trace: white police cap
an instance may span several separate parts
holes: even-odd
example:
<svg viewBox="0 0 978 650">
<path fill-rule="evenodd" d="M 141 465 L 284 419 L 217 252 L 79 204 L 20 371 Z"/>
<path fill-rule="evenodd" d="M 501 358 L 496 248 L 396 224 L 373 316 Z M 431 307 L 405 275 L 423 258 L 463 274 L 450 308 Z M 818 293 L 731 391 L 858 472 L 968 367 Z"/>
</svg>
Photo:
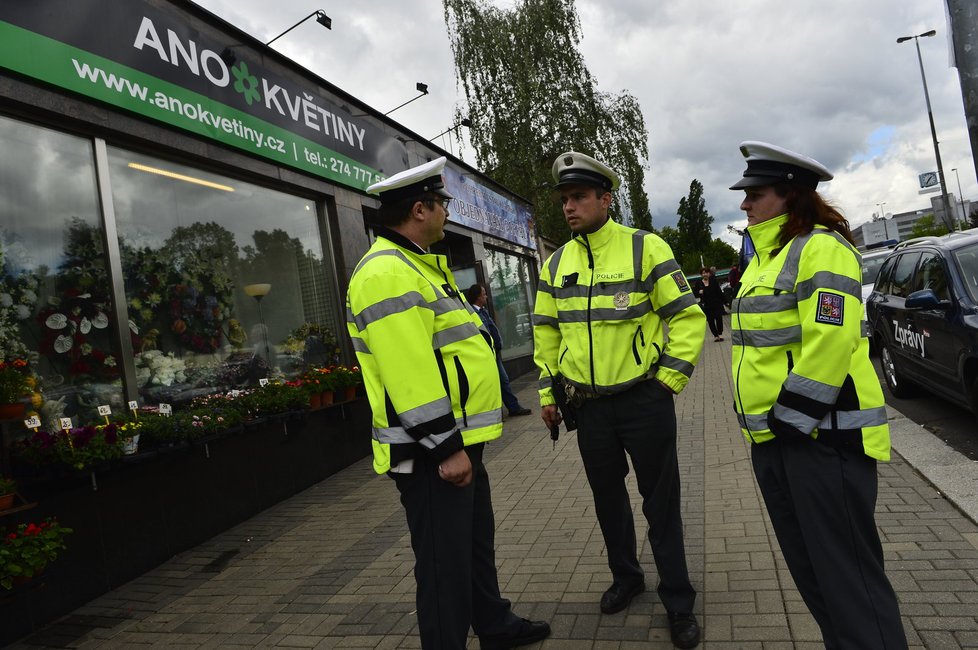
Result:
<svg viewBox="0 0 978 650">
<path fill-rule="evenodd" d="M 740 144 L 740 150 L 747 162 L 747 167 L 743 174 L 743 178 L 728 189 L 734 190 L 774 184 L 780 182 L 792 182 L 815 190 L 819 181 L 830 181 L 834 177 L 826 167 L 814 159 L 769 143 L 757 141 L 745 141 Z"/>
<path fill-rule="evenodd" d="M 367 187 L 367 193 L 378 195 L 383 203 L 390 203 L 421 196 L 426 193 L 433 193 L 450 199 L 454 197 L 445 190 L 442 172 L 447 160 L 444 156 L 418 166 L 403 171 Z"/>
<path fill-rule="evenodd" d="M 595 159 L 582 153 L 572 151 L 559 155 L 552 166 L 552 173 L 556 188 L 568 185 L 579 184 L 596 186 L 608 191 L 617 190 L 620 184 L 619 176 L 611 168 Z"/>
</svg>

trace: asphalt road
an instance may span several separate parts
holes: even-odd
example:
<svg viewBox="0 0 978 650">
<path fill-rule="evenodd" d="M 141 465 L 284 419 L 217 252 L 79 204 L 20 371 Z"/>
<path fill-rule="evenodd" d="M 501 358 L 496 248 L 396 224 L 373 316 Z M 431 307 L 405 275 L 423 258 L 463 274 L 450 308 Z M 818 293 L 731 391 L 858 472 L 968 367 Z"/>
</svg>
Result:
<svg viewBox="0 0 978 650">
<path fill-rule="evenodd" d="M 877 356 L 874 360 L 874 365 L 885 395 L 886 402 L 905 416 L 923 427 L 945 442 L 955 450 L 972 460 L 978 460 L 978 417 L 969 410 L 931 394 L 924 389 L 920 389 L 915 397 L 904 399 L 894 397 L 887 388 Z"/>
</svg>

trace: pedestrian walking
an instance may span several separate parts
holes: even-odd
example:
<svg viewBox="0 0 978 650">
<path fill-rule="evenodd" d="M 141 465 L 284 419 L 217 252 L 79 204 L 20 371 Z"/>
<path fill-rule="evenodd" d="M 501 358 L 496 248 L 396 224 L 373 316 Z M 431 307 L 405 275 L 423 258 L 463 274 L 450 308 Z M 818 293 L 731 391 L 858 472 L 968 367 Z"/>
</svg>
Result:
<svg viewBox="0 0 978 650">
<path fill-rule="evenodd" d="M 853 244 L 847 221 L 837 209 L 825 202 L 816 190 L 819 182 L 833 179 L 831 173 L 816 160 L 771 144 L 753 141 L 740 144 L 747 166 L 742 179 L 729 188 L 746 192 L 740 208 L 747 213 L 747 235 L 756 253 L 742 274 L 740 291 L 732 306 L 733 376 L 735 406 L 743 433 L 750 442 L 754 472 L 792 578 L 821 630 L 826 649 L 902 649 L 907 647 L 896 596 L 885 574 L 882 548 L 874 516 L 877 494 L 877 462 L 890 460 L 890 440 L 882 389 L 869 359 L 861 299 L 861 258 Z"/>
<path fill-rule="evenodd" d="M 520 404 L 518 399 L 511 389 L 509 377 L 503 365 L 501 353 L 503 344 L 500 332 L 488 311 L 488 295 L 484 286 L 480 284 L 474 284 L 466 290 L 465 295 L 466 299 L 476 310 L 492 340 L 495 353 L 500 381 L 503 402 L 510 416 L 523 416 L 532 414 L 531 409 L 525 407 Z"/>
<path fill-rule="evenodd" d="M 682 649 L 698 646 L 701 632 L 693 612 L 696 594 L 688 575 L 680 507 L 680 484 L 676 445 L 677 428 L 673 396 L 685 387 L 702 350 L 705 318 L 669 246 L 656 235 L 621 225 L 608 218 L 612 195 L 619 185 L 619 176 L 606 165 L 583 153 L 569 152 L 558 157 L 553 166 L 553 175 L 573 238 L 548 258 L 541 272 L 534 314 L 534 360 L 540 371 L 542 416 L 548 428 L 560 422 L 553 390 L 554 380 L 564 382 L 570 400 L 577 404 L 578 444 L 607 550 L 613 582 L 599 601 L 604 614 L 618 613 L 645 589 L 645 574 L 638 560 L 635 525 L 625 481 L 630 457 L 636 475 L 658 575 L 657 593 L 666 609 L 673 643 Z"/>
<path fill-rule="evenodd" d="M 694 291 L 706 316 L 707 323 L 714 337 L 714 342 L 723 341 L 723 316 L 725 312 L 725 301 L 718 282 L 712 269 L 703 266 L 700 271 L 700 278 L 694 284 Z"/>
<path fill-rule="evenodd" d="M 352 275 L 347 297 L 348 330 L 358 357 L 372 413 L 374 470 L 393 478 L 406 514 L 415 560 L 418 625 L 423 649 L 454 650 L 465 647 L 470 625 L 485 649 L 509 648 L 539 641 L 550 634 L 549 624 L 518 618 L 499 592 L 494 553 L 494 520 L 488 474 L 482 460 L 485 443 L 502 435 L 501 404 L 497 367 L 492 348 L 480 330 L 481 322 L 461 297 L 445 257 L 427 252 L 428 247 L 443 238 L 451 195 L 445 190 L 441 175 L 446 159 L 442 157 L 369 186 L 367 192 L 380 195 L 377 238 Z"/>
</svg>

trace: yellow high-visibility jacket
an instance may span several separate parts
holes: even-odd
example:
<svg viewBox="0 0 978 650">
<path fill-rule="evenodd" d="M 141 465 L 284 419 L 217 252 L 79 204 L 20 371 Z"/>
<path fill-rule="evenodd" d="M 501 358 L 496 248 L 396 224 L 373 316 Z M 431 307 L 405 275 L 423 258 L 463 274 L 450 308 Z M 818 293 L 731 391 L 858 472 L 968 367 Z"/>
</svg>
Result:
<svg viewBox="0 0 978 650">
<path fill-rule="evenodd" d="M 868 342 L 861 300 L 861 256 L 841 235 L 818 225 L 811 233 L 797 236 L 777 252 L 779 232 L 789 216 L 783 215 L 747 228 L 757 253 L 743 274 L 739 293 L 732 305 L 731 324 L 733 345 L 732 366 L 735 406 L 743 433 L 751 441 L 758 444 L 773 438 L 810 435 L 832 444 L 858 450 L 879 461 L 890 460 L 889 432 L 882 390 L 868 355 Z"/>
<path fill-rule="evenodd" d="M 347 296 L 347 325 L 360 365 L 372 412 L 374 469 L 379 475 L 388 471 L 391 465 L 426 453 L 439 462 L 466 446 L 498 438 L 502 432 L 501 390 L 497 366 L 490 340 L 473 308 L 461 297 L 444 256 L 421 253 L 415 245 L 394 231 L 384 230 L 358 265 L 352 277 Z"/>
<path fill-rule="evenodd" d="M 554 404 L 551 375 L 561 374 L 571 384 L 592 394 L 605 395 L 620 392 L 652 376 L 679 393 L 688 382 L 703 346 L 706 319 L 668 245 L 656 235 L 608 221 L 592 234 L 576 235 L 545 262 L 537 291 L 533 322 L 536 364 L 540 369 L 540 396 L 542 405 Z"/>
</svg>

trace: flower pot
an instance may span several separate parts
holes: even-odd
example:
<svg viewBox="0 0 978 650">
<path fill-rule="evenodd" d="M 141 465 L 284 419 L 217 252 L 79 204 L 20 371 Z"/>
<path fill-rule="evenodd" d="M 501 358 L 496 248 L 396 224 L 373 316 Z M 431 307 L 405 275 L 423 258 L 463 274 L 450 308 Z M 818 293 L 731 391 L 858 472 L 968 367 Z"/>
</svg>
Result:
<svg viewBox="0 0 978 650">
<path fill-rule="evenodd" d="M 322 408 L 322 393 L 314 393 L 309 395 L 309 403 L 310 409 L 314 410 Z"/>
<path fill-rule="evenodd" d="M 6 510 L 12 508 L 14 503 L 15 497 L 15 493 L 9 493 L 0 495 L 0 511 Z"/>
<path fill-rule="evenodd" d="M 140 437 L 140 433 L 128 438 L 123 438 L 122 442 L 123 444 L 123 453 L 126 455 L 130 455 L 135 454 L 138 450 L 138 446 Z"/>
<path fill-rule="evenodd" d="M 323 406 L 328 406 L 334 403 L 334 391 L 326 391 L 321 394 L 321 401 Z"/>
<path fill-rule="evenodd" d="M 16 403 L 0 404 L 0 420 L 21 419 L 24 415 L 26 405 L 22 402 L 14 402 Z"/>
<path fill-rule="evenodd" d="M 356 398 L 356 394 L 357 390 L 356 385 L 345 388 L 343 394 L 343 399 L 348 401 Z"/>
</svg>

